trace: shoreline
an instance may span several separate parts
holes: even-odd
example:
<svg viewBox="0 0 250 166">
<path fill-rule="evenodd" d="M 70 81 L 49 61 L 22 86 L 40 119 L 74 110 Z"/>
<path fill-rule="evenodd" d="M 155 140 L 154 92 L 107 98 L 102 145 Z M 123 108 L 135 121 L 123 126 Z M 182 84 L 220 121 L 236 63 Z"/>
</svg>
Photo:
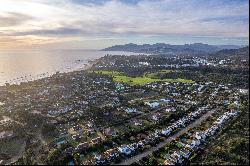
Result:
<svg viewBox="0 0 250 166">
<path fill-rule="evenodd" d="M 83 64 L 78 68 L 73 69 L 68 71 L 56 71 L 53 73 L 51 73 L 47 76 L 42 77 L 37 79 L 31 80 L 23 81 L 16 83 L 8 83 L 8 82 L 2 85 L 0 83 L 0 88 L 3 88 L 9 86 L 21 86 L 21 85 L 26 83 L 30 83 L 41 80 L 42 79 L 46 79 L 50 78 L 59 73 L 62 74 L 67 74 L 79 71 L 84 71 L 90 69 L 93 65 L 99 58 L 93 60 L 89 60 L 87 63 Z M 39 74 L 42 75 L 46 73 L 41 73 L 43 74 Z M 37 76 L 39 76 L 38 74 Z"/>
<path fill-rule="evenodd" d="M 46 71 L 42 73 L 34 74 L 35 75 L 31 74 L 27 73 L 27 74 L 12 78 L 8 80 L 5 80 L 1 81 L 0 79 L 0 87 L 3 87 L 11 85 L 20 85 L 23 83 L 27 83 L 42 79 L 47 78 L 48 78 L 59 72 L 60 73 L 68 73 L 76 71 L 86 70 L 92 66 L 92 63 L 101 58 L 107 55 L 124 55 L 128 56 L 135 55 L 140 55 L 139 53 L 127 52 L 119 52 L 115 51 L 110 54 L 111 53 L 107 51 L 106 53 L 101 56 L 89 58 L 85 60 L 82 60 L 85 62 L 82 64 L 75 64 L 75 66 L 67 67 L 66 66 L 60 69 L 58 69 L 54 71 Z M 0 72 L 0 74 L 3 73 L 5 72 Z M 101 52 L 106 52 L 104 51 L 103 51 Z M 99 49 L 98 51 L 100 51 Z M 77 59 L 76 61 L 78 61 Z"/>
<path fill-rule="evenodd" d="M 88 61 L 85 65 L 84 63 L 82 68 L 81 66 L 80 68 L 76 69 L 73 71 L 71 72 L 77 71 L 81 71 L 90 69 L 93 65 L 98 59 L 94 59 L 93 61 L 89 62 Z M 67 73 L 69 73 L 68 71 Z"/>
</svg>

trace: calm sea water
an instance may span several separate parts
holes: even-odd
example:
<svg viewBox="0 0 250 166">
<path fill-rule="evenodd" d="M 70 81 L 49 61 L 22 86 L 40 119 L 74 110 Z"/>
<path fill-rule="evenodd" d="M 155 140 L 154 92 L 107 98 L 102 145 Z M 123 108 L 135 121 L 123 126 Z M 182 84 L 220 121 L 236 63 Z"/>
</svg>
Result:
<svg viewBox="0 0 250 166">
<path fill-rule="evenodd" d="M 134 54 L 127 52 L 114 52 L 86 50 L 0 50 L 0 85 L 4 85 L 5 83 L 16 84 L 30 80 L 35 80 L 40 78 L 47 77 L 57 72 L 68 72 L 76 70 L 83 67 L 88 61 L 99 58 L 107 54 L 118 55 L 118 54 L 129 55 Z"/>
</svg>

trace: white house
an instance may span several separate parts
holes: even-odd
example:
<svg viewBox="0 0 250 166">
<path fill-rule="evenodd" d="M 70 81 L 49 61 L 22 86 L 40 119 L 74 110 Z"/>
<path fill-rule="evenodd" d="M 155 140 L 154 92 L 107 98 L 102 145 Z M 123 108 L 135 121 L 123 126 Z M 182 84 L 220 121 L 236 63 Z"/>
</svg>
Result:
<svg viewBox="0 0 250 166">
<path fill-rule="evenodd" d="M 163 130 L 162 129 L 161 133 L 166 136 L 170 134 L 172 130 L 171 127 L 169 130 L 168 128 Z"/>
<path fill-rule="evenodd" d="M 160 106 L 161 105 L 157 102 L 155 102 L 149 103 L 151 102 L 146 102 L 146 103 L 149 107 L 153 109 L 154 108 L 156 108 Z"/>
<path fill-rule="evenodd" d="M 168 103 L 172 101 L 169 99 L 161 99 L 159 100 L 165 103 Z"/>
<path fill-rule="evenodd" d="M 122 146 L 118 148 L 119 152 L 124 154 L 127 155 L 131 154 L 131 150 L 128 146 L 124 145 L 126 146 Z"/>
<path fill-rule="evenodd" d="M 133 113 L 137 112 L 136 108 L 128 108 L 124 110 L 126 111 L 125 112 L 129 113 Z"/>
<path fill-rule="evenodd" d="M 176 110 L 177 109 L 173 107 L 169 107 L 164 110 L 167 112 L 175 112 Z"/>
</svg>

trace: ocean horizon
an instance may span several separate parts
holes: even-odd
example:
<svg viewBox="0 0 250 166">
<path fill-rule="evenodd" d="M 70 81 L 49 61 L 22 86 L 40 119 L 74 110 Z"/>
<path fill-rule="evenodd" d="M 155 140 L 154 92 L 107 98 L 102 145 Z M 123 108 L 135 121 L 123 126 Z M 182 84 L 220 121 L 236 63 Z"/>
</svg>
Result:
<svg viewBox="0 0 250 166">
<path fill-rule="evenodd" d="M 16 49 L 12 50 L 6 49 L 0 49 L 0 87 L 7 83 L 12 84 L 20 84 L 21 82 L 25 82 L 40 79 L 45 77 L 49 77 L 57 72 L 71 72 L 83 67 L 87 64 L 89 60 L 93 60 L 104 56 L 108 54 L 117 55 L 129 55 L 136 54 L 131 52 L 109 51 L 104 51 L 88 49 L 48 49 L 44 50 L 34 49 Z"/>
</svg>

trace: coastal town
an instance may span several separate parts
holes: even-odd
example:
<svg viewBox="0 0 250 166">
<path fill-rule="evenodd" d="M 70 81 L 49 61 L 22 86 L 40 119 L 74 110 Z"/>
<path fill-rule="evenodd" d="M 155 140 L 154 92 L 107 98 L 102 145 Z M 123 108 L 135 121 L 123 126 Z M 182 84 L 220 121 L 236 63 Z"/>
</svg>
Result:
<svg viewBox="0 0 250 166">
<path fill-rule="evenodd" d="M 85 70 L 63 73 L 57 73 L 50 77 L 15 85 L 8 85 L 0 87 L 0 164 L 57 164 L 80 165 L 97 165 L 118 164 L 122 165 L 139 164 L 147 165 L 156 164 L 164 165 L 183 164 L 195 164 L 205 150 L 222 135 L 225 130 L 230 130 L 230 126 L 244 117 L 248 117 L 249 95 L 248 86 L 248 59 L 228 59 L 193 57 L 169 57 L 142 55 L 132 56 L 108 55 L 104 57 L 91 62 L 91 67 Z M 246 134 L 240 136 L 244 140 L 238 144 L 247 144 L 248 132 L 248 125 L 244 125 Z M 217 77 L 206 74 L 217 70 L 226 71 Z M 244 164 L 250 161 L 245 155 L 238 162 Z M 241 75 L 230 74 L 239 70 L 241 71 Z M 242 78 L 239 83 L 238 77 Z"/>
<path fill-rule="evenodd" d="M 104 0 L 0 0 L 0 165 L 196 165 L 249 165 L 249 0 Z"/>
</svg>

